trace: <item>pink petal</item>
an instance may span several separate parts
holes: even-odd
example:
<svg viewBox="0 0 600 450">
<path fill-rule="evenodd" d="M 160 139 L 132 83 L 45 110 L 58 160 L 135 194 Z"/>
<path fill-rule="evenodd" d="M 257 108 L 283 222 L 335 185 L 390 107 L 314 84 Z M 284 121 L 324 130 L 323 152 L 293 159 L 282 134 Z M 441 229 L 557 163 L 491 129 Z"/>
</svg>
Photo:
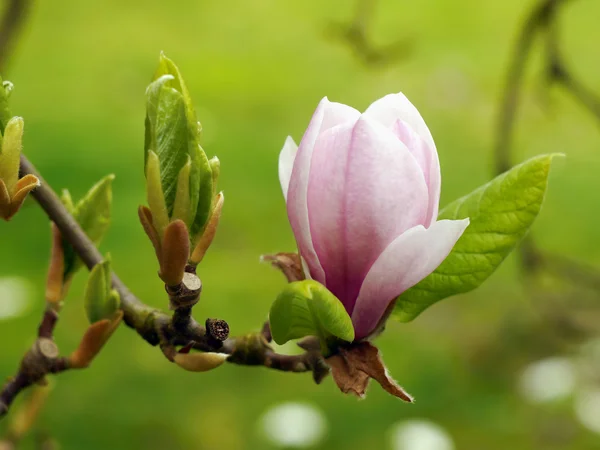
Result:
<svg viewBox="0 0 600 450">
<path fill-rule="evenodd" d="M 437 153 L 435 144 L 428 128 L 420 114 L 413 104 L 408 100 L 404 94 L 400 93 L 396 94 L 389 94 L 371 104 L 364 114 L 382 123 L 386 127 L 390 127 L 396 123 L 397 119 L 402 119 L 421 137 L 432 151 Z"/>
<path fill-rule="evenodd" d="M 357 340 L 367 337 L 377 326 L 390 303 L 402 293 L 420 281 L 436 269 L 447 256 L 468 225 L 469 219 L 462 220 L 444 220 L 435 222 L 428 230 L 421 226 L 417 226 L 407 231 L 392 242 L 379 257 L 371 268 L 362 285 L 352 316 Z"/>
<path fill-rule="evenodd" d="M 341 123 L 354 121 L 361 114 L 353 108 L 341 104 L 329 102 L 327 98 L 323 98 L 319 104 L 301 141 L 296 156 L 289 184 L 287 203 L 288 216 L 301 254 L 306 261 L 313 279 L 325 284 L 325 275 L 314 249 L 312 242 L 309 225 L 307 203 L 307 187 L 314 145 L 319 135 L 325 130 Z"/>
<path fill-rule="evenodd" d="M 292 138 L 288 136 L 280 153 L 279 158 L 279 177 L 284 197 L 287 202 L 287 196 L 289 184 L 298 147 Z"/>
<path fill-rule="evenodd" d="M 438 214 L 441 185 L 441 176 L 438 156 L 436 151 L 428 146 L 425 142 L 410 126 L 406 121 L 399 119 L 392 125 L 392 130 L 408 148 L 417 161 L 423 172 L 428 189 L 429 195 L 429 206 L 425 226 L 428 227 L 436 220 Z"/>
<path fill-rule="evenodd" d="M 314 148 L 308 188 L 308 208 L 311 234 L 315 250 L 325 274 L 327 286 L 344 304 L 351 314 L 363 280 L 371 266 L 387 246 L 402 233 L 418 224 L 424 224 L 428 206 L 428 193 L 421 169 L 404 144 L 389 130 L 362 115 L 355 125 L 345 124 L 327 130 L 318 138 Z"/>
</svg>

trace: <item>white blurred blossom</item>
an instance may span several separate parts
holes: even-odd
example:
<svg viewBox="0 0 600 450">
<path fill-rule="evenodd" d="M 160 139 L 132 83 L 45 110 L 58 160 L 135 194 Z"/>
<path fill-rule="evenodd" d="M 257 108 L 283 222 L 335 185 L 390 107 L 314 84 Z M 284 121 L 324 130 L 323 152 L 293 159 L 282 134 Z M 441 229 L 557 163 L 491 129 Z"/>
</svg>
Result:
<svg viewBox="0 0 600 450">
<path fill-rule="evenodd" d="M 390 433 L 391 439 L 391 448 L 394 450 L 454 450 L 455 446 L 451 436 L 440 426 L 430 421 L 424 420 L 408 420 L 397 423 L 393 426 Z"/>
<path fill-rule="evenodd" d="M 573 394 L 575 388 L 577 375 L 575 366 L 569 359 L 560 357 L 552 357 L 532 363 L 526 367 L 521 376 L 519 382 L 520 391 L 526 399 L 533 403 L 540 403 L 549 402 L 565 398 Z"/>
<path fill-rule="evenodd" d="M 34 290 L 31 284 L 26 278 L 14 276 L 8 277 L 0 277 L 0 321 L 5 320 L 9 320 L 13 318 L 25 315 L 31 309 Z"/>
<path fill-rule="evenodd" d="M 273 406 L 261 417 L 260 424 L 263 432 L 267 439 L 277 446 L 284 448 L 309 448 L 319 443 L 325 436 L 327 429 L 327 424 L 326 419 L 322 412 L 314 406 L 306 403 L 289 402 Z"/>
<path fill-rule="evenodd" d="M 600 388 L 581 393 L 577 395 L 574 406 L 576 415 L 582 425 L 591 431 L 600 434 Z"/>
</svg>

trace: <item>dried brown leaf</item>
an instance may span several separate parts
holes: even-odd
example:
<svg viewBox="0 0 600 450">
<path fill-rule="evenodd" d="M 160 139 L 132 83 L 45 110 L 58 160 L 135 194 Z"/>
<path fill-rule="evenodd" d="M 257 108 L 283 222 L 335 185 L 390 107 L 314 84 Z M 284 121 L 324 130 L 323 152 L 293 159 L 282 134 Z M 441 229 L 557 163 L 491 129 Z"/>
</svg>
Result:
<svg viewBox="0 0 600 450">
<path fill-rule="evenodd" d="M 370 377 L 374 379 L 389 393 L 411 404 L 414 400 L 408 393 L 391 378 L 381 358 L 379 350 L 374 346 L 368 342 L 361 342 L 348 347 L 340 348 L 337 354 L 326 359 L 326 362 L 330 365 L 333 377 L 341 391 L 345 393 L 351 393 L 364 398 Z"/>
<path fill-rule="evenodd" d="M 261 261 L 269 262 L 274 267 L 282 271 L 288 282 L 301 281 L 305 279 L 300 256 L 296 253 L 288 253 L 283 252 L 275 254 L 261 256 Z"/>
</svg>

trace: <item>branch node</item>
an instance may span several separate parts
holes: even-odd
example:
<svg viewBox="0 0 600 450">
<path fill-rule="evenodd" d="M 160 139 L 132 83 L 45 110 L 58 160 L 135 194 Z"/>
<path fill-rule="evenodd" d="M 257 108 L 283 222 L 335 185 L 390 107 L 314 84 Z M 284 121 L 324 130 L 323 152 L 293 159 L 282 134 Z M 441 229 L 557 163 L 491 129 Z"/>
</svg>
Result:
<svg viewBox="0 0 600 450">
<path fill-rule="evenodd" d="M 48 338 L 39 338 L 38 341 L 38 347 L 41 354 L 47 359 L 52 360 L 58 357 L 59 353 L 58 348 L 55 342 Z"/>
<path fill-rule="evenodd" d="M 46 374 L 50 372 L 53 364 L 59 356 L 59 351 L 57 346 L 50 338 L 38 338 L 28 352 L 26 353 L 21 362 L 20 372 L 22 373 L 30 384 L 34 384 L 40 382 Z"/>
<path fill-rule="evenodd" d="M 225 320 L 219 319 L 214 319 L 208 318 L 205 324 L 206 332 L 205 336 L 208 338 L 209 344 L 214 346 L 217 348 L 221 347 L 223 342 L 228 338 L 230 329 L 228 324 Z"/>
<path fill-rule="evenodd" d="M 176 286 L 165 286 L 166 291 L 169 296 L 171 310 L 176 310 L 180 308 L 191 308 L 199 301 L 202 285 L 200 278 L 195 273 L 185 272 L 181 283 Z"/>
</svg>

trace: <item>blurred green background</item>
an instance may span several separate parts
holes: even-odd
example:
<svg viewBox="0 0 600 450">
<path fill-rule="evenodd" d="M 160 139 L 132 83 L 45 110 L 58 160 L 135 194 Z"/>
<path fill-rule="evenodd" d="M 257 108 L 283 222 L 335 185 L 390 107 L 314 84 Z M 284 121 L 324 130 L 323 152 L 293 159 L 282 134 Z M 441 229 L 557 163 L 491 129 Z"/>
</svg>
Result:
<svg viewBox="0 0 600 450">
<path fill-rule="evenodd" d="M 493 133 L 504 77 L 516 32 L 533 1 L 423 0 L 418 2 L 381 0 L 368 33 L 377 46 L 405 38 L 411 43 L 408 56 L 379 66 L 364 65 L 344 42 L 331 36 L 332 23 L 349 23 L 356 4 L 347 0 L 287 2 L 277 1 L 63 1 L 35 3 L 4 77 L 14 82 L 13 112 L 25 118 L 25 152 L 55 189 L 68 187 L 76 199 L 106 173 L 115 173 L 113 223 L 101 250 L 111 252 L 115 269 L 137 295 L 152 306 L 168 307 L 151 247 L 138 222 L 136 208 L 145 201 L 143 171 L 144 93 L 162 50 L 180 66 L 204 128 L 204 149 L 221 160 L 220 186 L 227 198 L 219 233 L 199 272 L 205 286 L 195 317 L 224 317 L 235 335 L 258 329 L 284 281 L 280 274 L 259 262 L 259 254 L 294 250 L 277 175 L 277 155 L 288 133 L 298 140 L 321 97 L 363 108 L 386 93 L 403 91 L 421 111 L 436 140 L 443 173 L 442 205 L 491 179 Z M 513 255 L 483 287 L 472 293 L 438 303 L 411 324 L 392 323 L 378 342 L 391 372 L 418 401 L 406 406 L 373 384 L 365 401 L 341 395 L 329 377 L 321 386 L 314 385 L 309 374 L 293 374 L 229 365 L 203 375 L 183 372 L 123 326 L 88 371 L 61 374 L 37 424 L 22 448 L 34 448 L 36 432 L 48 432 L 66 449 L 280 449 L 266 435 L 261 417 L 279 403 L 305 402 L 321 412 L 326 425 L 326 436 L 310 448 L 443 450 L 450 447 L 393 447 L 394 426 L 406 420 L 425 420 L 443 428 L 458 449 L 600 449 L 600 436 L 582 422 L 576 405 L 598 386 L 576 372 L 573 388 L 547 402 L 533 401 L 520 390 L 523 369 L 542 358 L 561 356 L 578 371 L 582 346 L 600 329 L 600 320 L 570 335 L 548 317 L 579 314 L 591 319 L 600 307 L 598 293 L 575 293 L 561 282 L 548 293 L 527 292 Z M 545 207 L 532 231 L 540 247 L 600 266 L 599 205 L 600 137 L 596 120 L 559 89 L 544 90 L 540 51 L 534 52 L 515 135 L 514 163 L 539 153 L 564 152 L 569 156 L 555 165 Z M 32 339 L 41 314 L 49 243 L 49 222 L 32 200 L 10 223 L 0 223 L 0 280 L 16 276 L 29 290 L 30 307 L 17 317 L 0 321 L 0 377 L 10 377 Z M 567 62 L 582 81 L 600 93 L 600 61 L 598 57 L 600 2 L 583 0 L 569 4 L 561 15 L 561 39 Z M 57 330 L 57 340 L 64 353 L 74 348 L 87 325 L 81 301 L 85 274 L 77 275 Z M 577 302 L 587 294 L 591 303 L 582 306 Z M 11 302 L 11 294 L 4 292 L 0 302 Z"/>
</svg>

